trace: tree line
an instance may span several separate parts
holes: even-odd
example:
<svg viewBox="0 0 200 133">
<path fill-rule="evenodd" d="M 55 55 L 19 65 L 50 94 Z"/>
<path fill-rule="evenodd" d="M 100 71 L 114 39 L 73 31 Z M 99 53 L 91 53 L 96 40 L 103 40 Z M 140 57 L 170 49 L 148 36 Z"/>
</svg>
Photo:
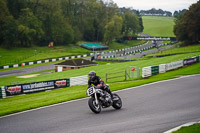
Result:
<svg viewBox="0 0 200 133">
<path fill-rule="evenodd" d="M 140 14 L 144 16 L 165 16 L 172 17 L 172 13 L 169 11 L 163 11 L 162 9 L 158 9 L 158 10 L 154 8 L 153 8 L 149 10 L 140 10 Z"/>
<path fill-rule="evenodd" d="M 135 14 L 131 12 L 131 10 L 127 9 L 121 12 L 117 5 L 111 0 L 107 0 L 105 3 L 103 0 L 13 0 L 0 0 L 0 45 L 8 47 L 29 47 L 33 45 L 46 45 L 51 41 L 58 45 L 67 45 L 71 43 L 75 43 L 82 40 L 94 42 L 98 41 L 103 42 L 108 46 L 115 38 L 130 34 L 134 35 L 143 30 L 142 18 L 139 14 Z"/>
<path fill-rule="evenodd" d="M 176 17 L 175 21 L 174 32 L 179 41 L 183 41 L 186 45 L 194 44 L 195 43 L 199 43 L 200 41 L 200 1 L 196 2 L 198 3 L 192 4 L 189 8 L 189 10 L 187 10 L 181 14 Z"/>
</svg>

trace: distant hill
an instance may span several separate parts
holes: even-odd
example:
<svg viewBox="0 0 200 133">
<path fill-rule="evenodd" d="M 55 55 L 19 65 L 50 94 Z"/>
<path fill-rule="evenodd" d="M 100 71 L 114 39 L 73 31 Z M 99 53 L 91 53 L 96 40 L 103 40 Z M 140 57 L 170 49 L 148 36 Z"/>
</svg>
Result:
<svg viewBox="0 0 200 133">
<path fill-rule="evenodd" d="M 153 36 L 171 37 L 175 37 L 175 36 L 173 32 L 173 28 L 175 24 L 174 22 L 174 18 L 172 17 L 165 17 L 149 16 L 142 16 L 144 29 L 143 32 Z"/>
</svg>

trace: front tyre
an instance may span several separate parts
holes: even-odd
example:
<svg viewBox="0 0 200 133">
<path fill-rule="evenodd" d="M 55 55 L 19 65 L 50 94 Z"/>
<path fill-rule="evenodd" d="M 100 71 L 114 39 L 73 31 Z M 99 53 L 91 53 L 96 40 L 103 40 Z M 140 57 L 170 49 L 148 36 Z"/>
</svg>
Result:
<svg viewBox="0 0 200 133">
<path fill-rule="evenodd" d="M 101 112 L 101 106 L 99 102 L 97 105 L 94 97 L 92 97 L 88 100 L 88 104 L 90 108 L 93 112 L 97 114 Z"/>
<path fill-rule="evenodd" d="M 122 105 L 122 103 L 121 99 L 117 94 L 113 94 L 113 106 L 112 104 L 113 108 L 117 109 L 121 109 Z"/>
</svg>

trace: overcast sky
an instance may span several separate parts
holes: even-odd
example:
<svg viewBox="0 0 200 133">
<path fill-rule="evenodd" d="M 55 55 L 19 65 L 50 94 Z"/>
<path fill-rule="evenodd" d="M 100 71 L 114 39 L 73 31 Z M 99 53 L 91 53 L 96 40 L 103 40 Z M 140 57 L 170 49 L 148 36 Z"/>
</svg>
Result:
<svg viewBox="0 0 200 133">
<path fill-rule="evenodd" d="M 113 0 L 118 6 L 119 7 L 132 7 L 133 9 L 140 10 L 148 10 L 153 8 L 160 9 L 168 11 L 171 11 L 172 13 L 176 10 L 189 9 L 189 6 L 192 4 L 197 2 L 199 0 Z"/>
</svg>

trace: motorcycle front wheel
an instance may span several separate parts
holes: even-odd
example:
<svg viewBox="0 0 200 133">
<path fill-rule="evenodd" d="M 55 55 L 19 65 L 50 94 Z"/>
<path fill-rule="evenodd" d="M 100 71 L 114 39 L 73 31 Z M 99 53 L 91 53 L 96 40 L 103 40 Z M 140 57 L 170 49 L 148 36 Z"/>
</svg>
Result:
<svg viewBox="0 0 200 133">
<path fill-rule="evenodd" d="M 96 102 L 94 97 L 92 97 L 88 100 L 88 104 L 90 108 L 93 112 L 97 114 L 101 112 L 101 106 L 99 101 L 98 104 Z"/>
</svg>

